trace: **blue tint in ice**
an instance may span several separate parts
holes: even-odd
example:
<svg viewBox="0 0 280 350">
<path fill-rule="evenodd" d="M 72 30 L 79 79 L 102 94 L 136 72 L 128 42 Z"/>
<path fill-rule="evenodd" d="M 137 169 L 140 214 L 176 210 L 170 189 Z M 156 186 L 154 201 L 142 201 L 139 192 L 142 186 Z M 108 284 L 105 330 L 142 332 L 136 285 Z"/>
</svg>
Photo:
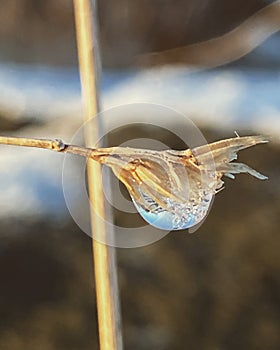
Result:
<svg viewBox="0 0 280 350">
<path fill-rule="evenodd" d="M 164 230 L 182 230 L 190 228 L 196 225 L 204 219 L 208 213 L 213 195 L 204 191 L 202 196 L 200 197 L 199 201 L 194 202 L 194 200 L 190 199 L 186 199 L 186 203 L 179 203 L 173 200 L 168 199 L 163 197 L 162 200 L 163 202 L 167 203 L 167 209 L 162 208 L 154 201 L 144 195 L 143 197 L 148 204 L 145 209 L 133 198 L 132 199 L 135 206 L 139 213 L 146 222 L 157 228 Z"/>
<path fill-rule="evenodd" d="M 146 222 L 157 228 L 170 231 L 173 230 L 181 230 L 189 228 L 195 225 L 196 223 L 195 217 L 192 213 L 188 214 L 188 219 L 185 221 L 180 222 L 176 221 L 176 218 L 174 214 L 170 212 L 163 210 L 157 213 L 145 210 L 134 201 L 134 203 L 139 213 Z"/>
</svg>

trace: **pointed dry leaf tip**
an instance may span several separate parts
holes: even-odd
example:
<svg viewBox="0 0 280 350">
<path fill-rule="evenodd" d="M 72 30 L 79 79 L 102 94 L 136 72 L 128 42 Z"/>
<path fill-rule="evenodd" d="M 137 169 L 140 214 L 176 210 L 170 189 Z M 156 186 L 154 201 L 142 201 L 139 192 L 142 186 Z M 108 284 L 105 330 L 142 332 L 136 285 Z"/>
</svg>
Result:
<svg viewBox="0 0 280 350">
<path fill-rule="evenodd" d="M 207 168 L 211 165 L 211 161 L 214 161 L 217 173 L 218 173 L 222 176 L 224 175 L 233 179 L 235 178 L 233 174 L 247 173 L 257 178 L 262 180 L 267 179 L 267 177 L 259 173 L 245 164 L 231 162 L 238 158 L 237 154 L 241 150 L 251 147 L 255 145 L 269 142 L 269 138 L 264 136 L 249 136 L 241 137 L 239 136 L 237 137 L 223 140 L 212 143 L 211 144 L 195 148 L 192 151 L 195 157 L 201 165 Z"/>
<path fill-rule="evenodd" d="M 245 173 L 249 174 L 261 180 L 265 180 L 269 178 L 268 177 L 258 172 L 247 165 L 242 163 L 231 163 L 230 164 L 231 160 L 237 159 L 237 155 L 238 151 L 255 145 L 269 142 L 269 138 L 261 135 L 259 136 L 254 136 L 242 137 L 238 136 L 237 138 L 231 139 L 230 139 L 232 146 L 229 145 L 228 147 L 229 154 L 228 173 L 225 173 L 225 175 L 234 179 L 234 174 Z M 237 143 L 236 139 L 238 139 Z"/>
</svg>

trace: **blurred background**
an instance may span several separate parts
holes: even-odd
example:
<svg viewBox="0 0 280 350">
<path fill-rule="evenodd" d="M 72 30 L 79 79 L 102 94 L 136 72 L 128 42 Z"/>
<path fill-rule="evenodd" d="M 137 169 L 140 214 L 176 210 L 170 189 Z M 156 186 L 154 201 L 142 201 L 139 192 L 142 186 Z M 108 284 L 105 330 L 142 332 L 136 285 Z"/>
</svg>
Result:
<svg viewBox="0 0 280 350">
<path fill-rule="evenodd" d="M 153 245 L 136 249 L 118 249 L 119 278 L 123 318 L 125 348 L 138 350 L 191 349 L 215 350 L 248 349 L 280 349 L 280 235 L 280 162 L 280 100 L 278 94 L 280 83 L 280 2 L 264 0 L 231 1 L 215 0 L 109 0 L 98 2 L 100 45 L 103 68 L 101 84 L 101 97 L 104 108 L 130 103 L 144 102 L 167 105 L 188 116 L 202 131 L 209 142 L 233 136 L 236 129 L 240 135 L 263 133 L 273 137 L 270 144 L 241 152 L 240 159 L 270 177 L 268 181 L 262 182 L 245 175 L 226 181 L 226 189 L 217 196 L 209 216 L 201 228 L 193 236 L 184 231 L 172 233 Z M 0 146 L 0 279 L 0 350 L 98 349 L 97 323 L 90 238 L 81 231 L 68 213 L 63 194 L 61 178 L 64 156 L 45 151 Z M 61 138 L 68 142 L 82 123 L 81 97 L 76 48 L 72 0 L 0 0 L 0 127 L 2 135 Z M 158 129 L 145 126 L 129 125 L 111 132 L 108 138 L 110 145 L 118 145 L 129 139 L 144 138 L 155 139 L 176 150 L 183 147 L 181 140 L 161 130 L 160 125 L 174 124 L 175 120 L 162 120 L 155 116 Z M 126 227 L 146 225 L 138 215 L 115 211 L 115 222 Z M 73 199 L 79 190 L 73 183 Z"/>
</svg>

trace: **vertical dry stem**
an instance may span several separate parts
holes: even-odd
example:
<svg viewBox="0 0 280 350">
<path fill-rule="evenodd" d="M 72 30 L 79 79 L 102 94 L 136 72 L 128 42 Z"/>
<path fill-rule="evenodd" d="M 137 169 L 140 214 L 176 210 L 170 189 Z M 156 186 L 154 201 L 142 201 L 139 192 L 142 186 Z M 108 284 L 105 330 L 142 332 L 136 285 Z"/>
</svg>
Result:
<svg viewBox="0 0 280 350">
<path fill-rule="evenodd" d="M 105 245 L 97 241 L 93 241 L 94 264 L 99 328 L 100 348 L 102 350 L 122 349 L 122 339 L 120 327 L 120 317 L 118 296 L 117 273 L 114 248 Z M 93 19 L 96 20 L 96 16 L 95 7 L 93 8 L 90 0 L 74 0 L 77 39 L 79 59 L 80 73 L 84 103 L 85 121 L 89 121 L 93 117 L 97 115 L 99 108 L 97 81 L 97 70 L 96 66 L 97 60 L 97 38 L 96 27 L 94 27 Z M 94 237 L 106 237 L 106 225 L 104 220 L 98 220 L 97 216 L 105 219 L 107 213 L 105 209 L 102 188 L 101 165 L 89 159 L 88 166 L 88 171 L 89 193 L 91 204 L 91 220 L 92 232 Z M 95 143 L 98 138 L 98 127 L 94 130 L 91 128 L 86 131 L 86 145 L 89 147 L 97 146 Z"/>
</svg>

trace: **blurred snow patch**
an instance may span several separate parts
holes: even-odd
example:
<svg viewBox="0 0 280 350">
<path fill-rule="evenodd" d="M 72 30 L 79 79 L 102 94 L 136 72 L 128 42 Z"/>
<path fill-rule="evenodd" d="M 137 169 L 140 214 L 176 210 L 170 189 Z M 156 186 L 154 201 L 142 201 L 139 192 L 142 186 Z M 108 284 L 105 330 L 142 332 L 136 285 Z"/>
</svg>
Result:
<svg viewBox="0 0 280 350">
<path fill-rule="evenodd" d="M 18 148 L 5 146 L 1 149 L 0 164 L 0 191 L 1 195 L 0 200 L 0 217 L 11 216 L 52 216 L 55 218 L 66 212 L 66 208 L 62 190 L 61 179 L 63 155 L 53 154 L 50 152 L 34 149 Z"/>
</svg>

